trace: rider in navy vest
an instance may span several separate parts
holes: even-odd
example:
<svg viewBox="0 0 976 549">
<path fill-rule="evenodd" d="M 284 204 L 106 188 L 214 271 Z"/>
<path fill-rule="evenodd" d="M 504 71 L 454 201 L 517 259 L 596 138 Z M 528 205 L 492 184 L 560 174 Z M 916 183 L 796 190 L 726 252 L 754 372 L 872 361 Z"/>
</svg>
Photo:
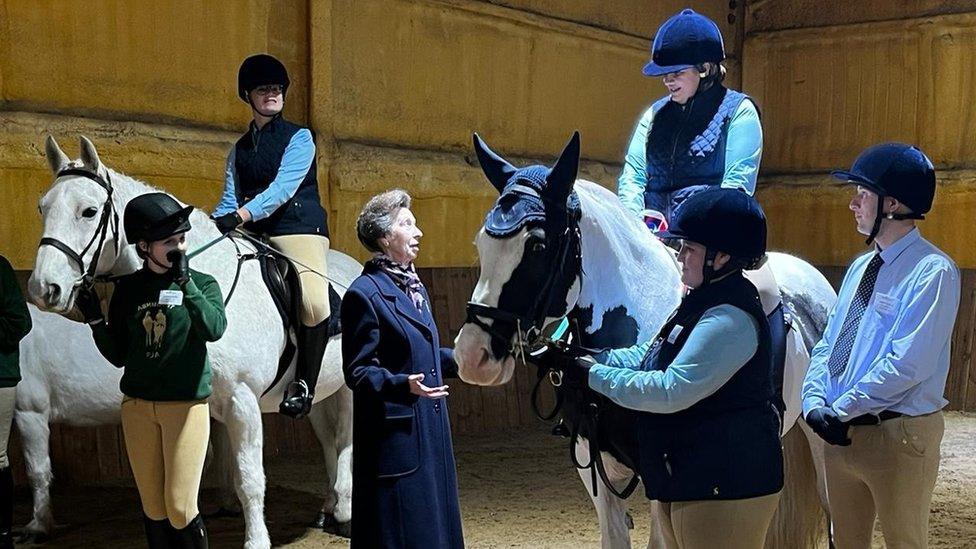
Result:
<svg viewBox="0 0 976 549">
<path fill-rule="evenodd" d="M 600 363 L 589 368 L 588 386 L 622 406 L 642 412 L 638 418 L 639 470 L 648 498 L 662 503 L 676 542 L 682 548 L 736 547 L 761 549 L 783 486 L 783 462 L 769 327 L 755 286 L 743 277 L 743 269 L 753 268 L 766 257 L 766 219 L 756 200 L 739 190 L 717 188 L 696 193 L 677 211 L 668 236 L 681 239 L 682 282 L 691 289 L 654 341 L 628 349 L 611 350 L 595 357 Z"/>
<path fill-rule="evenodd" d="M 298 357 L 295 382 L 288 386 L 279 411 L 293 417 L 302 417 L 309 412 L 328 337 L 328 320 L 330 313 L 328 281 L 325 277 L 329 244 L 326 213 L 321 204 L 316 175 L 314 136 L 311 130 L 285 120 L 281 114 L 290 80 L 283 64 L 271 55 L 259 54 L 246 58 L 239 69 L 238 94 L 251 107 L 253 120 L 248 130 L 231 149 L 226 166 L 224 194 L 213 215 L 220 232 L 227 233 L 243 225 L 244 230 L 266 238 L 273 247 L 295 261 L 299 276 L 302 297 L 301 324 L 297 330 Z"/>
<path fill-rule="evenodd" d="M 642 69 L 645 76 L 661 76 L 669 94 L 655 102 L 641 117 L 629 145 L 623 170 L 618 181 L 618 194 L 625 207 L 644 218 L 654 229 L 665 228 L 679 204 L 696 192 L 715 186 L 741 189 L 752 195 L 755 189 L 762 148 L 762 130 L 758 111 L 753 101 L 743 93 L 723 87 L 725 70 L 720 63 L 726 57 L 719 27 L 712 21 L 688 8 L 664 22 L 658 31 L 652 45 L 652 60 Z"/>
</svg>

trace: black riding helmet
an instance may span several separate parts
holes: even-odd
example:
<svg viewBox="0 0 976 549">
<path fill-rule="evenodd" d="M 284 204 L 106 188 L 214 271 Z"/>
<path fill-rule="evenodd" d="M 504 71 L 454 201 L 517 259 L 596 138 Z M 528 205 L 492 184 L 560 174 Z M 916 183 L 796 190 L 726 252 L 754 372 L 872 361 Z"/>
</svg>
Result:
<svg viewBox="0 0 976 549">
<path fill-rule="evenodd" d="M 277 58 L 267 54 L 256 54 L 245 59 L 240 66 L 238 74 L 238 92 L 241 99 L 250 104 L 248 93 L 252 90 L 263 85 L 282 85 L 284 95 L 287 91 L 290 81 L 286 68 Z"/>
<path fill-rule="evenodd" d="M 125 207 L 123 223 L 126 239 L 131 243 L 135 243 L 141 240 L 152 242 L 165 239 L 172 235 L 188 231 L 191 227 L 189 217 L 194 207 L 190 206 L 183 207 L 173 198 L 165 193 L 153 192 L 134 197 Z"/>
<path fill-rule="evenodd" d="M 711 266 L 717 252 L 724 252 L 734 259 L 724 268 L 729 271 L 738 268 L 755 268 L 765 256 L 767 244 L 767 226 L 766 217 L 760 205 L 753 197 L 738 189 L 716 187 L 696 193 L 679 205 L 667 233 L 659 236 L 689 240 L 707 247 L 706 268 Z M 705 268 L 704 279 L 707 283 L 711 278 L 723 274 Z"/>
</svg>

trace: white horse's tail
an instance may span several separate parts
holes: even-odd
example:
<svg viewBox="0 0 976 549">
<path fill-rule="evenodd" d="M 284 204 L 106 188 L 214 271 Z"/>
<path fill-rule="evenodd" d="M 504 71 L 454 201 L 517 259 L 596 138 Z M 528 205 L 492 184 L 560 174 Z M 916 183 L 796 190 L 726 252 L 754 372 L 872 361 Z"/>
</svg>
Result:
<svg viewBox="0 0 976 549">
<path fill-rule="evenodd" d="M 807 439 L 802 429 L 796 426 L 783 439 L 785 484 L 776 513 L 768 531 L 765 545 L 765 549 L 797 549 L 818 547 L 820 539 L 824 531 L 825 515 L 821 507 L 817 489 L 817 481 L 816 472 Z"/>
</svg>

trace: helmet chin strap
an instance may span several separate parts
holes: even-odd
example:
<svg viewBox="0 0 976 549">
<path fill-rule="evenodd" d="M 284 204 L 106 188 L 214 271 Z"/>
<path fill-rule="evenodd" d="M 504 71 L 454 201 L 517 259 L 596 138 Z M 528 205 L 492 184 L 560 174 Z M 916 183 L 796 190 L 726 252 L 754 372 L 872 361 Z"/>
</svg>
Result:
<svg viewBox="0 0 976 549">
<path fill-rule="evenodd" d="M 884 214 L 884 200 L 887 196 L 879 194 L 877 201 L 877 211 L 874 223 L 871 231 L 866 241 L 866 245 L 871 245 L 875 240 L 880 231 L 881 225 L 884 219 L 895 220 L 907 220 L 905 219 L 921 220 L 925 218 L 924 215 L 912 213 L 899 213 L 891 212 Z"/>
</svg>

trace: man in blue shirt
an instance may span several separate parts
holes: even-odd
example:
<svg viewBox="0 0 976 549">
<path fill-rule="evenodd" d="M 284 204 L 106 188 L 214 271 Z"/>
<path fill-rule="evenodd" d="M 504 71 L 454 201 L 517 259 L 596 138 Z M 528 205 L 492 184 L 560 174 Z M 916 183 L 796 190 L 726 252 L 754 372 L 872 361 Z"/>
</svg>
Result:
<svg viewBox="0 0 976 549">
<path fill-rule="evenodd" d="M 960 297 L 960 275 L 952 259 L 921 236 L 914 223 L 930 210 L 937 183 L 933 164 L 918 148 L 900 143 L 887 143 L 870 147 L 859 156 L 850 170 L 834 172 L 834 176 L 858 187 L 850 204 L 858 229 L 876 248 L 853 262 L 845 277 L 822 339 L 814 348 L 802 391 L 804 418 L 825 441 L 826 482 L 834 545 L 840 549 L 870 547 L 874 521 L 879 518 L 888 547 L 926 547 L 929 509 L 938 470 L 944 425 L 941 409 L 948 403 L 943 396 L 949 366 L 951 337 Z"/>
<path fill-rule="evenodd" d="M 302 296 L 301 326 L 296 329 L 298 352 L 295 384 L 290 384 L 280 408 L 281 413 L 300 418 L 309 412 L 328 338 L 329 298 L 326 264 L 329 243 L 326 213 L 321 204 L 316 175 L 314 136 L 309 129 L 284 120 L 281 115 L 288 86 L 290 82 L 284 65 L 271 55 L 259 54 L 247 58 L 240 67 L 238 79 L 239 97 L 250 105 L 253 118 L 249 128 L 230 151 L 226 165 L 224 193 L 212 216 L 221 232 L 226 233 L 242 225 L 248 231 L 268 237 L 272 246 L 296 260 Z"/>
</svg>

